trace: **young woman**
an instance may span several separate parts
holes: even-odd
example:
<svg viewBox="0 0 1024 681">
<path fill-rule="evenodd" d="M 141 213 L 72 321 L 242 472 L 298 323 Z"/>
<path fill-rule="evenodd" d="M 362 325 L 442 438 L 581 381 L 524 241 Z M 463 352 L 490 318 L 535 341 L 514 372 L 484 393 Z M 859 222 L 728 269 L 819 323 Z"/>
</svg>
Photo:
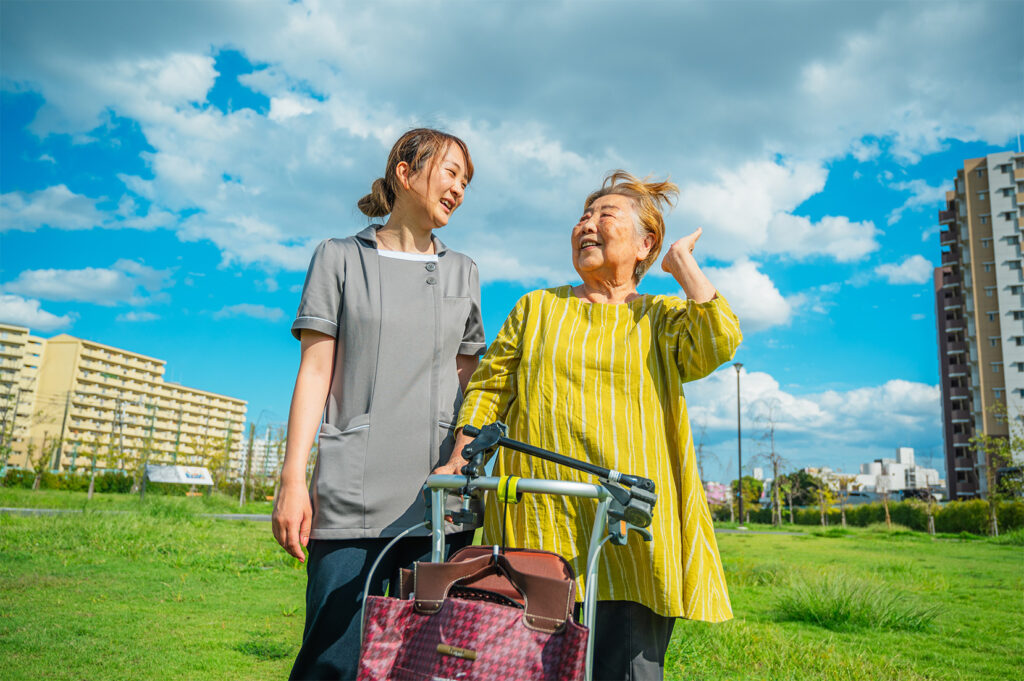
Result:
<svg viewBox="0 0 1024 681">
<path fill-rule="evenodd" d="M 303 547 L 308 545 L 306 619 L 302 646 L 292 671 L 292 679 L 348 679 L 356 677 L 359 651 L 360 599 L 369 568 L 391 538 L 425 519 L 420 488 L 432 469 L 447 462 L 454 444 L 451 429 L 467 383 L 484 348 L 477 267 L 470 258 L 446 248 L 432 233 L 445 225 L 462 202 L 473 173 L 472 161 L 463 140 L 432 129 L 411 129 L 392 148 L 384 174 L 357 206 L 370 218 L 389 218 L 345 239 L 325 239 L 313 254 L 292 332 L 301 342 L 301 360 L 290 410 L 286 456 L 273 515 L 273 535 L 290 554 L 304 561 Z M 370 592 L 383 595 L 385 578 L 429 553 L 429 538 L 424 531 L 404 539 L 385 556 Z M 448 525 L 448 544 L 456 548 L 471 541 L 472 528 Z M 308 489 L 305 474 L 308 454 L 319 428 L 319 455 Z"/>
</svg>

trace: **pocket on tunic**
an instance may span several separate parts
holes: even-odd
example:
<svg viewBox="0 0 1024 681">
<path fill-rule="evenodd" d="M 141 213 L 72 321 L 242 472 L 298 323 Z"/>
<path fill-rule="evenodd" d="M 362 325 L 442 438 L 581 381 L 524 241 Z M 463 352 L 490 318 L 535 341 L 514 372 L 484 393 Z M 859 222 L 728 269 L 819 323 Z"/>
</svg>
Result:
<svg viewBox="0 0 1024 681">
<path fill-rule="evenodd" d="M 439 430 L 438 439 L 439 446 L 436 455 L 432 456 L 431 464 L 431 468 L 436 467 L 450 458 L 454 445 L 455 439 L 454 433 L 455 429 L 455 420 L 454 415 L 442 413 L 438 420 L 438 426 Z"/>
<path fill-rule="evenodd" d="M 472 308 L 472 303 L 470 297 L 444 297 L 442 309 L 442 337 L 445 356 L 453 356 L 457 353 L 465 334 L 466 324 Z"/>
<path fill-rule="evenodd" d="M 363 479 L 370 426 L 370 414 L 363 414 L 352 418 L 342 430 L 328 423 L 321 424 L 318 457 L 314 487 L 316 499 L 315 528 L 361 527 L 363 518 Z"/>
</svg>

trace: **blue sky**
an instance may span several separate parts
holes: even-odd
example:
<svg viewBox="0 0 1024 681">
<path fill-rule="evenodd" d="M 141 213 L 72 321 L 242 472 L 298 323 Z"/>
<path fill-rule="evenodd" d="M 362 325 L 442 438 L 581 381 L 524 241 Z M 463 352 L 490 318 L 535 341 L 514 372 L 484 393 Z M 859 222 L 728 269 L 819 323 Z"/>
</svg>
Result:
<svg viewBox="0 0 1024 681">
<path fill-rule="evenodd" d="M 414 124 L 439 126 L 467 139 L 478 171 L 465 202 L 440 238 L 480 264 L 486 331 L 491 339 L 516 299 L 531 288 L 573 281 L 567 237 L 585 195 L 613 168 L 672 177 L 683 191 L 668 221 L 668 240 L 704 226 L 697 254 L 741 317 L 745 462 L 760 452 L 765 404 L 775 404 L 779 449 L 791 466 L 826 465 L 846 470 L 907 444 L 941 468 L 941 426 L 931 269 L 939 260 L 937 213 L 963 159 L 1016 147 L 1024 106 L 1021 3 L 804 3 L 800 2 L 620 3 L 123 3 L 5 3 L 0 91 L 0 320 L 22 324 L 45 336 L 65 332 L 168 360 L 168 379 L 246 399 L 260 425 L 285 421 L 299 352 L 288 331 L 309 256 L 319 239 L 351 234 L 367 223 L 354 204 L 381 172 L 392 140 Z M 703 431 L 709 479 L 735 476 L 735 372 L 727 367 L 687 390 L 694 431 Z M 676 293 L 676 283 L 653 272 L 640 286 L 647 293 Z"/>
</svg>

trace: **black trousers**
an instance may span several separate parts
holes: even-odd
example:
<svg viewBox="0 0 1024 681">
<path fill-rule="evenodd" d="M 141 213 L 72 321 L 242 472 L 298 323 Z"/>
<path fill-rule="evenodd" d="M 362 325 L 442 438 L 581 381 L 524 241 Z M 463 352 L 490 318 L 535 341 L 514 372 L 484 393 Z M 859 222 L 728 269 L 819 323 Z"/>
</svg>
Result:
<svg viewBox="0 0 1024 681">
<path fill-rule="evenodd" d="M 661 681 L 663 677 L 665 657 L 676 619 L 658 615 L 644 605 L 628 601 L 597 601 L 595 628 L 591 633 L 594 638 L 593 681 Z"/>
<path fill-rule="evenodd" d="M 310 540 L 307 563 L 306 617 L 302 644 L 289 677 L 292 681 L 350 680 L 356 678 L 360 649 L 361 599 L 370 568 L 391 538 L 345 540 Z M 386 554 L 378 567 L 369 591 L 370 595 L 383 595 L 389 583 L 396 592 L 398 568 L 410 568 L 414 562 L 430 560 L 430 537 L 407 537 L 399 542 Z M 470 531 L 447 535 L 445 548 L 449 553 L 471 543 L 474 534 Z"/>
</svg>

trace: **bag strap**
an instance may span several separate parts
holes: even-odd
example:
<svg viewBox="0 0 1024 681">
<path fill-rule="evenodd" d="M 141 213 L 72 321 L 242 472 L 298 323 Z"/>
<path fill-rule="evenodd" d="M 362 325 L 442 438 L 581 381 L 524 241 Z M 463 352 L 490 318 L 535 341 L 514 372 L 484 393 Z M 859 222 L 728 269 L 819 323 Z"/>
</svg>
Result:
<svg viewBox="0 0 1024 681">
<path fill-rule="evenodd" d="M 528 628 L 545 633 L 555 633 L 562 630 L 570 617 L 575 598 L 575 581 L 558 579 L 517 571 L 504 556 L 500 554 L 496 557 L 487 555 L 459 563 L 417 563 L 415 571 L 415 611 L 425 614 L 433 614 L 439 611 L 452 586 L 465 582 L 473 582 L 491 574 L 497 574 L 503 577 L 518 591 L 523 595 L 525 607 L 524 624 Z"/>
</svg>

